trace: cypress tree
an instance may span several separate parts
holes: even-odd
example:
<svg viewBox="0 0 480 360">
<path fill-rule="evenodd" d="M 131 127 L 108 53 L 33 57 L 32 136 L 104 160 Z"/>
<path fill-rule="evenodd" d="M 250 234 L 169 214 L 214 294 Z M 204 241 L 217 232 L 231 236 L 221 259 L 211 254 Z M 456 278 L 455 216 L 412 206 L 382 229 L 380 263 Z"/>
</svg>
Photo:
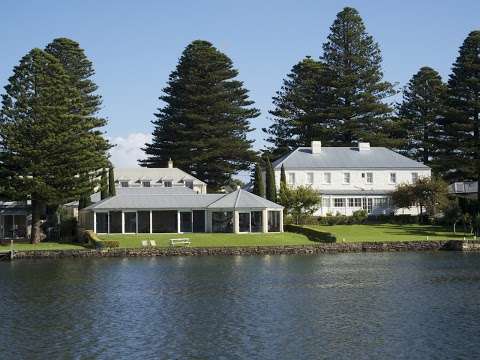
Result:
<svg viewBox="0 0 480 360">
<path fill-rule="evenodd" d="M 445 156 L 442 160 L 442 166 L 448 178 L 454 180 L 471 180 L 480 181 L 480 31 L 471 31 L 460 48 L 458 57 L 453 65 L 451 74 L 448 82 L 447 119 L 446 123 L 447 133 Z M 480 187 L 476 198 L 480 203 Z"/>
<path fill-rule="evenodd" d="M 253 190 L 252 192 L 257 195 L 263 197 L 265 197 L 265 186 L 262 171 L 260 166 L 257 162 L 254 169 L 253 184 Z"/>
<path fill-rule="evenodd" d="M 21 59 L 19 65 L 16 66 L 2 97 L 2 109 L 0 115 L 0 161 L 2 165 L 0 183 L 9 198 L 16 200 L 32 200 L 32 226 L 31 239 L 33 243 L 39 242 L 42 236 L 40 227 L 42 212 L 47 205 L 56 205 L 77 199 L 83 194 L 92 191 L 92 177 L 97 175 L 96 169 L 105 166 L 107 142 L 103 140 L 100 144 L 95 136 L 97 131 L 94 121 L 90 121 L 83 109 L 82 96 L 77 88 L 73 86 L 61 63 L 53 56 L 39 49 L 34 49 Z"/>
<path fill-rule="evenodd" d="M 283 86 L 273 99 L 274 109 L 269 113 L 274 116 L 272 125 L 267 129 L 262 130 L 270 136 L 266 140 L 273 145 L 269 150 L 272 157 L 279 157 L 301 146 L 310 146 L 312 139 L 321 139 L 327 145 L 332 139 L 332 129 L 330 117 L 327 111 L 331 105 L 332 97 L 328 87 L 330 82 L 325 65 L 321 62 L 307 57 L 294 66 L 283 82 Z"/>
<path fill-rule="evenodd" d="M 170 75 L 167 87 L 163 90 L 164 94 L 159 98 L 167 104 L 155 114 L 153 140 L 143 148 L 148 158 L 139 162 L 142 167 L 165 167 L 169 158 L 174 159 L 178 167 L 206 182 L 211 190 L 216 190 L 230 181 L 231 177 L 239 171 L 248 169 L 255 158 L 255 153 L 252 149 L 252 141 L 247 139 L 247 134 L 253 130 L 248 120 L 259 116 L 259 110 L 250 107 L 253 103 L 248 97 L 248 92 L 241 81 L 235 79 L 238 74 L 229 58 L 206 41 L 197 40 L 188 45 L 184 51 L 175 70 Z"/>
<path fill-rule="evenodd" d="M 115 181 L 114 174 L 114 170 L 113 166 L 110 166 L 108 172 L 108 192 L 110 197 L 116 195 Z"/>
<path fill-rule="evenodd" d="M 277 194 L 276 186 L 275 181 L 275 175 L 273 167 L 268 157 L 267 157 L 265 166 L 266 180 L 266 199 L 270 200 L 271 201 L 276 202 Z"/>
<path fill-rule="evenodd" d="M 395 93 L 392 84 L 383 80 L 383 75 L 381 67 L 382 59 L 379 46 L 367 32 L 364 23 L 357 10 L 346 6 L 337 16 L 331 27 L 326 43 L 324 43 L 322 59 L 330 72 L 332 98 L 332 107 L 328 110 L 332 117 L 334 138 L 332 142 L 336 145 L 350 146 L 354 143 L 360 141 L 371 141 L 375 146 L 384 141 L 385 137 L 380 135 L 385 132 L 385 119 L 391 112 L 391 107 L 383 101 Z"/>
<path fill-rule="evenodd" d="M 107 173 L 106 169 L 103 169 L 101 173 L 100 184 L 100 190 L 101 200 L 102 200 L 108 197 L 109 193 L 108 184 Z"/>
<path fill-rule="evenodd" d="M 403 91 L 403 101 L 399 107 L 399 115 L 406 133 L 406 143 L 404 149 L 405 154 L 413 159 L 424 163 L 425 164 L 430 164 L 438 158 L 438 140 L 442 138 L 443 128 L 444 100 L 445 102 L 446 87 L 437 71 L 429 67 L 422 67 L 411 79 Z"/>
<path fill-rule="evenodd" d="M 287 181 L 286 178 L 286 174 L 285 169 L 283 163 L 281 166 L 280 183 L 282 183 L 286 185 Z"/>
<path fill-rule="evenodd" d="M 85 193 L 80 196 L 78 210 L 84 209 L 85 208 L 92 204 L 91 199 L 91 198 L 89 193 Z"/>
</svg>

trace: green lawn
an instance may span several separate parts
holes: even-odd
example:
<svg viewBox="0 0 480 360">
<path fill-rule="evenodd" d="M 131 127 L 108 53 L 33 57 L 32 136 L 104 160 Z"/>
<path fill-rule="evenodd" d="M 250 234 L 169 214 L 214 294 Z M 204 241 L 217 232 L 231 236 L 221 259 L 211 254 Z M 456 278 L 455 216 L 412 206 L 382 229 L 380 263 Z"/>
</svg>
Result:
<svg viewBox="0 0 480 360">
<path fill-rule="evenodd" d="M 121 234 L 99 235 L 100 240 L 119 240 L 121 248 L 129 248 L 142 247 L 141 240 L 155 240 L 158 247 L 163 247 L 170 246 L 169 239 L 176 238 L 190 238 L 192 247 L 213 247 L 236 246 L 265 246 L 288 245 L 298 245 L 313 244 L 305 235 L 290 233 L 279 233 L 265 234 L 259 233 L 237 234 L 204 233 L 182 234 L 178 234 L 139 234 L 125 235 Z"/>
<path fill-rule="evenodd" d="M 344 238 L 346 242 L 378 242 L 401 241 L 410 241 L 427 240 L 427 235 L 429 240 L 443 240 L 462 239 L 465 235 L 460 232 L 454 233 L 449 229 L 438 226 L 409 224 L 405 225 L 387 224 L 371 224 L 367 225 L 336 225 L 330 226 L 326 225 L 306 226 L 324 233 L 329 233 L 336 237 L 336 242 L 342 242 Z M 471 239 L 473 235 L 467 234 L 467 238 Z"/>
<path fill-rule="evenodd" d="M 80 249 L 84 249 L 84 247 L 76 244 L 62 243 L 46 242 L 42 242 L 38 244 L 22 243 L 15 243 L 14 241 L 13 249 L 18 251 L 41 250 L 57 250 Z M 11 249 L 10 244 L 6 245 L 0 245 L 0 252 L 6 252 Z"/>
</svg>

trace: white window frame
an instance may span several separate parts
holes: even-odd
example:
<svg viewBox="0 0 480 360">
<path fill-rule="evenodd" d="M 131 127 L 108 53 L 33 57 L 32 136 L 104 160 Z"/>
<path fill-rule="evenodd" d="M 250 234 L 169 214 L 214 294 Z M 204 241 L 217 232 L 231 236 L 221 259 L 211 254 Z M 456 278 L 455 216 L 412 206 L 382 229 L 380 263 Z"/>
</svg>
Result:
<svg viewBox="0 0 480 360">
<path fill-rule="evenodd" d="M 120 181 L 120 185 L 122 188 L 126 188 L 129 187 L 129 181 Z"/>
<path fill-rule="evenodd" d="M 411 175 L 411 179 L 412 183 L 416 183 L 418 180 L 419 176 L 418 172 L 412 172 Z"/>
<path fill-rule="evenodd" d="M 343 184 L 350 184 L 351 182 L 351 173 L 349 172 L 344 172 L 343 175 Z"/>
<path fill-rule="evenodd" d="M 306 184 L 309 185 L 313 185 L 314 183 L 314 173 L 312 172 L 307 172 L 306 175 Z"/>
<path fill-rule="evenodd" d="M 396 184 L 397 182 L 397 173 L 395 172 L 391 172 L 389 175 L 389 183 L 392 184 Z M 393 180 L 392 178 L 393 176 Z"/>
<path fill-rule="evenodd" d="M 296 174 L 292 172 L 289 172 L 288 175 L 288 184 L 291 185 L 295 185 L 296 181 Z"/>
<path fill-rule="evenodd" d="M 331 184 L 332 178 L 332 173 L 330 172 L 324 172 L 323 175 L 323 183 L 326 184 Z M 328 176 L 328 180 L 327 182 L 327 178 Z"/>
<path fill-rule="evenodd" d="M 334 198 L 334 200 L 333 207 L 336 208 L 345 208 L 346 202 L 346 198 Z M 342 205 L 337 206 L 337 201 L 342 203 L 340 204 Z"/>
<path fill-rule="evenodd" d="M 166 187 L 173 187 L 173 181 L 169 180 L 165 180 L 167 181 L 163 181 L 163 186 Z M 168 186 L 166 185 L 169 184 Z"/>
<path fill-rule="evenodd" d="M 142 187 L 151 187 L 151 181 L 147 180 L 142 180 L 141 183 Z M 149 185 L 146 185 L 147 184 Z"/>
<path fill-rule="evenodd" d="M 373 172 L 366 172 L 365 180 L 367 184 L 373 184 L 374 182 L 374 176 Z M 369 181 L 369 174 L 371 177 L 371 181 Z"/>
</svg>

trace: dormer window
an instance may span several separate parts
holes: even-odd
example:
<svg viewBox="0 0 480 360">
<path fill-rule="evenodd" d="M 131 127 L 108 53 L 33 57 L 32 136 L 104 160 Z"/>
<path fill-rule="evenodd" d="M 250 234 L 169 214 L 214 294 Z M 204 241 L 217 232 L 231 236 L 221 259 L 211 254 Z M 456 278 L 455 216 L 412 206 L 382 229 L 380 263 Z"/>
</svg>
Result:
<svg viewBox="0 0 480 360">
<path fill-rule="evenodd" d="M 164 187 L 172 187 L 172 181 L 168 180 L 163 182 Z"/>
<path fill-rule="evenodd" d="M 120 186 L 123 188 L 129 187 L 129 182 L 127 181 L 120 181 Z"/>
<path fill-rule="evenodd" d="M 149 181 L 144 181 L 146 180 L 142 181 L 142 187 L 151 187 L 151 182 Z"/>
</svg>

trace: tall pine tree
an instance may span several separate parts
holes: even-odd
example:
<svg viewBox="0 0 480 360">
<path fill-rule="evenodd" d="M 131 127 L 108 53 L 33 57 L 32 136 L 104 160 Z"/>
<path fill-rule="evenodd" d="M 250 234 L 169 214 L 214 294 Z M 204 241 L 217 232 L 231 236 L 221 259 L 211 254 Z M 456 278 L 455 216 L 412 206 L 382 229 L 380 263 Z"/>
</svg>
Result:
<svg viewBox="0 0 480 360">
<path fill-rule="evenodd" d="M 439 155 L 439 141 L 443 136 L 444 101 L 445 102 L 446 87 L 437 71 L 429 67 L 422 67 L 411 79 L 403 91 L 403 100 L 398 109 L 400 119 L 406 132 L 406 142 L 403 150 L 405 154 L 413 159 L 424 163 L 430 165 L 436 161 Z"/>
<path fill-rule="evenodd" d="M 110 197 L 116 195 L 115 181 L 114 174 L 114 169 L 112 165 L 109 166 L 108 175 L 108 193 Z"/>
<path fill-rule="evenodd" d="M 331 117 L 328 111 L 332 101 L 329 86 L 330 81 L 325 66 L 322 62 L 307 57 L 294 66 L 283 82 L 283 86 L 273 99 L 274 109 L 269 112 L 274 116 L 272 126 L 262 130 L 270 136 L 266 140 L 272 144 L 269 151 L 273 159 L 279 157 L 300 146 L 309 146 L 312 140 L 321 140 L 327 145 L 333 138 Z"/>
<path fill-rule="evenodd" d="M 334 122 L 335 136 L 332 142 L 336 145 L 351 146 L 354 142 L 369 141 L 376 145 L 382 144 L 387 140 L 383 134 L 389 124 L 385 124 L 386 118 L 391 112 L 391 108 L 384 100 L 395 93 L 393 85 L 383 79 L 383 73 L 381 68 L 382 58 L 379 46 L 367 32 L 364 23 L 357 10 L 346 6 L 337 16 L 331 27 L 326 43 L 324 43 L 322 59 L 330 72 L 331 86 L 333 105 L 329 111 Z"/>
<path fill-rule="evenodd" d="M 480 31 L 472 31 L 465 40 L 460 48 L 458 57 L 452 68 L 452 73 L 448 82 L 448 98 L 447 103 L 448 107 L 447 120 L 447 147 L 442 164 L 448 179 L 457 180 L 471 180 L 480 181 Z M 477 199 L 480 203 L 480 185 Z"/>
<path fill-rule="evenodd" d="M 72 85 L 71 80 L 60 62 L 53 56 L 39 49 L 34 49 L 21 59 L 20 64 L 16 66 L 2 97 L 2 107 L 0 115 L 0 161 L 1 167 L 0 186 L 10 199 L 19 200 L 32 200 L 32 242 L 39 242 L 41 238 L 40 222 L 43 208 L 47 205 L 56 205 L 79 198 L 81 194 L 85 194 L 92 191 L 91 177 L 96 175 L 96 170 L 106 165 L 106 150 L 109 144 L 104 140 L 99 144 L 96 134 L 98 130 L 83 109 L 82 96 L 76 87 Z"/>
<path fill-rule="evenodd" d="M 184 51 L 175 70 L 170 75 L 167 87 L 163 90 L 164 94 L 159 98 L 166 103 L 155 115 L 153 138 L 152 143 L 146 145 L 144 150 L 148 158 L 138 161 L 142 167 L 165 167 L 170 157 L 174 160 L 178 167 L 192 174 L 207 183 L 210 190 L 216 190 L 228 183 L 233 175 L 242 170 L 247 170 L 256 157 L 252 147 L 252 141 L 247 139 L 247 135 L 252 129 L 249 120 L 258 116 L 260 111 L 251 107 L 253 101 L 249 100 L 248 93 L 241 81 L 235 79 L 238 74 L 229 58 L 206 41 L 197 40 L 188 45 Z"/>
</svg>

